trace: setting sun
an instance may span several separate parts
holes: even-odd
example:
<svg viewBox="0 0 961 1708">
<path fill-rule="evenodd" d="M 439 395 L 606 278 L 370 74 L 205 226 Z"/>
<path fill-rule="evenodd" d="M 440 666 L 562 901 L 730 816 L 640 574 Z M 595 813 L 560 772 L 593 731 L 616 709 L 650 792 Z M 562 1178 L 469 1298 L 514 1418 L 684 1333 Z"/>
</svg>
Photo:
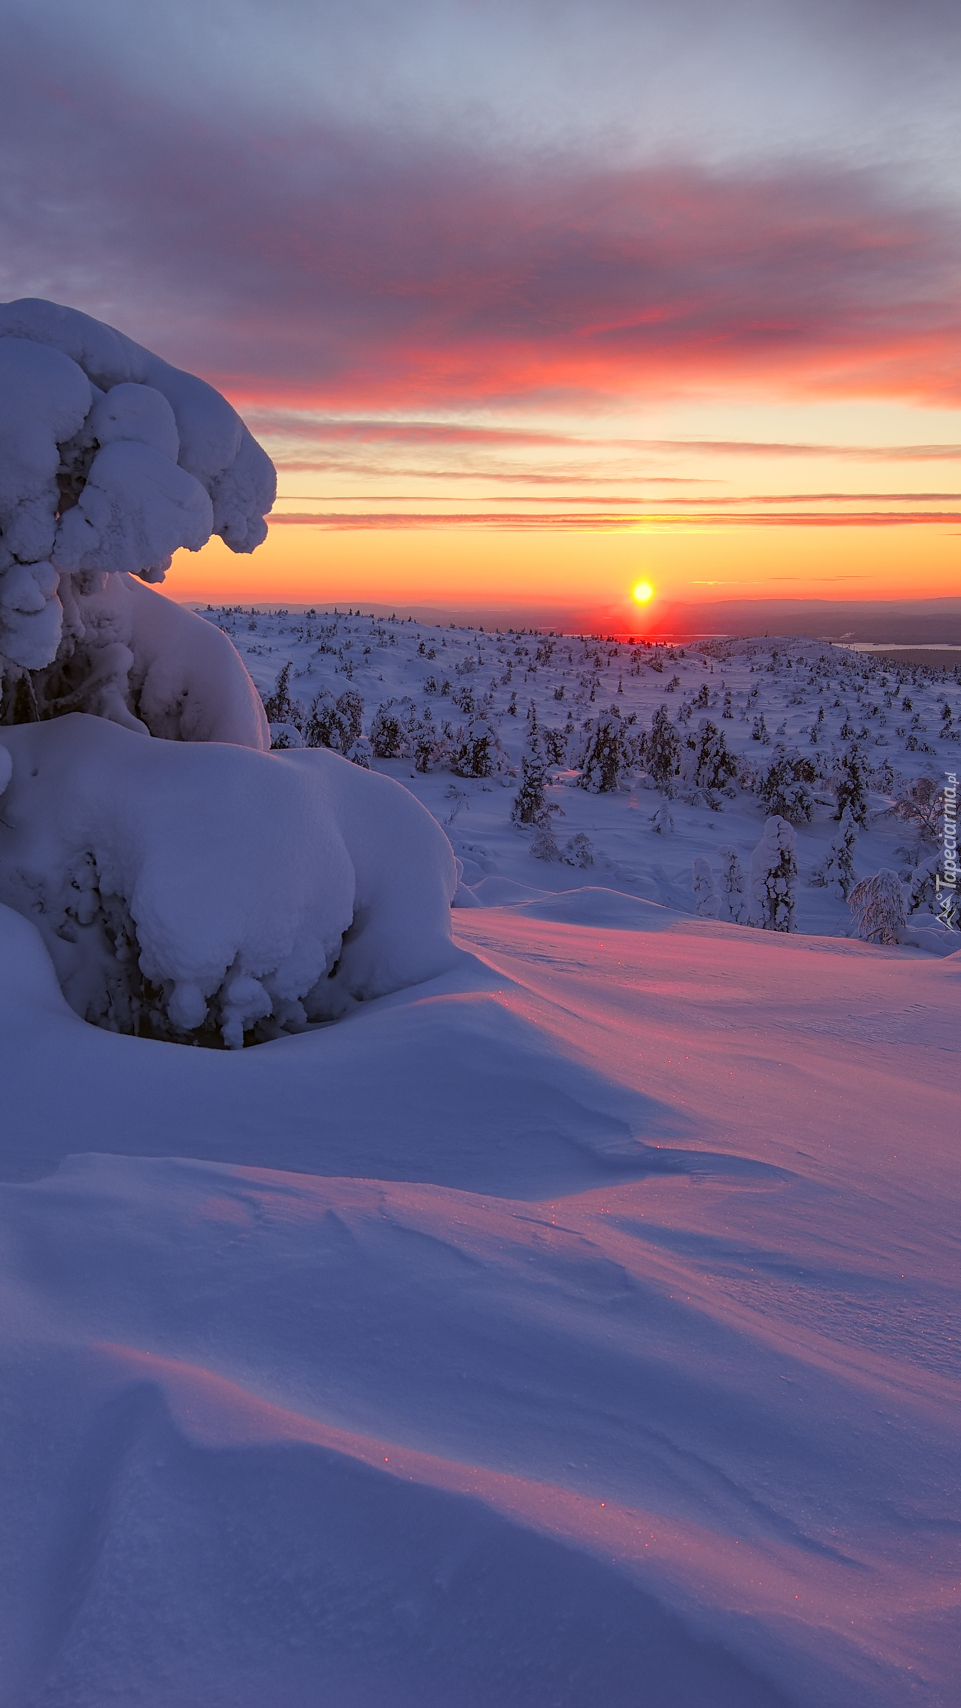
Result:
<svg viewBox="0 0 961 1708">
<path fill-rule="evenodd" d="M 635 600 L 641 603 L 646 603 L 652 598 L 654 590 L 652 586 L 647 581 L 642 581 L 635 585 L 633 592 L 633 596 Z"/>
</svg>

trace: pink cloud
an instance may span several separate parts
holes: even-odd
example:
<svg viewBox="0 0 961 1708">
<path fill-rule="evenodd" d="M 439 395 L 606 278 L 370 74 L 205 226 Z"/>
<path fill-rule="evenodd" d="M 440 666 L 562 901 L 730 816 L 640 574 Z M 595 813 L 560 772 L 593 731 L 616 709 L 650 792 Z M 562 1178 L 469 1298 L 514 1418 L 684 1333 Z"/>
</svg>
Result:
<svg viewBox="0 0 961 1708">
<path fill-rule="evenodd" d="M 806 166 L 710 171 L 680 162 L 617 170 L 560 155 L 515 163 L 448 145 L 320 123 L 267 132 L 251 122 L 184 114 L 106 84 L 32 85 L 29 64 L 6 55 L 4 190 L 8 288 L 62 297 L 116 322 L 248 401 L 340 409 L 432 408 L 647 395 L 736 384 L 798 393 L 895 395 L 953 404 L 961 400 L 961 315 L 957 290 L 961 245 L 956 217 L 866 171 Z M 425 427 L 424 437 L 456 442 L 458 429 Z M 376 438 L 376 423 L 353 434 Z"/>
</svg>

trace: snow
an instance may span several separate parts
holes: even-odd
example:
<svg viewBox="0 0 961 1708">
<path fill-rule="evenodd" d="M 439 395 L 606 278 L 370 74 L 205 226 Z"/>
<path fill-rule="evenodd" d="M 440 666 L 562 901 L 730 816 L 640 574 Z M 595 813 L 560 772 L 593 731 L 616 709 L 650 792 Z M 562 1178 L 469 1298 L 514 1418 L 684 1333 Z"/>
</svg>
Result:
<svg viewBox="0 0 961 1708">
<path fill-rule="evenodd" d="M 540 902 L 454 914 L 462 957 L 432 981 L 358 1007 L 340 1024 L 234 1055 L 112 1035 L 84 1025 L 64 1003 L 35 928 L 4 909 L 0 1014 L 6 1059 L 3 1221 L 6 1365 L 0 1619 L 6 1697 L 13 1702 L 284 1703 L 532 1703 L 711 1704 L 868 1708 L 954 1701 L 953 1474 L 957 1395 L 956 960 L 693 920 L 596 887 Z"/>
<path fill-rule="evenodd" d="M 162 581 L 176 549 L 199 550 L 216 531 L 234 551 L 250 552 L 266 537 L 265 515 L 276 494 L 273 466 L 229 404 L 209 384 L 173 368 L 120 333 L 78 312 L 35 298 L 0 305 L 0 661 L 35 672 L 62 660 L 63 614 L 67 602 L 77 611 L 75 593 L 64 581 L 87 572 L 132 573 L 148 581 Z"/>
<path fill-rule="evenodd" d="M 598 638 L 489 633 L 344 613 L 261 611 L 232 607 L 201 613 L 232 640 L 263 695 L 270 696 L 284 663 L 290 663 L 288 712 L 309 741 L 310 706 L 336 702 L 348 689 L 363 706 L 363 733 L 377 736 L 386 715 L 409 732 L 397 758 L 374 757 L 374 768 L 401 780 L 441 822 L 467 872 L 466 889 L 495 876 L 534 889 L 560 890 L 584 884 L 584 868 L 564 858 L 572 837 L 588 838 L 593 882 L 694 915 L 693 861 L 706 860 L 725 915 L 748 916 L 751 863 L 768 819 L 791 811 L 797 866 L 792 929 L 822 935 L 854 935 L 855 923 L 843 889 L 888 867 L 909 887 L 919 864 L 938 853 L 937 811 L 923 830 L 925 789 L 937 795 L 958 765 L 961 736 L 961 682 L 948 674 L 901 668 L 812 639 L 772 638 L 653 647 Z M 515 823 L 514 806 L 534 730 L 548 827 Z M 473 777 L 451 773 L 479 709 L 492 736 L 490 775 Z M 623 730 L 615 788 L 597 791 L 596 731 L 616 724 Z M 418 770 L 425 726 L 433 731 L 429 769 Z M 553 737 L 567 745 L 563 762 L 550 763 L 546 745 Z M 760 718 L 769 732 L 767 741 L 752 736 Z M 648 750 L 626 758 L 645 735 Z M 655 723 L 661 732 L 654 752 L 650 732 Z M 913 799 L 922 780 L 921 808 Z"/>
<path fill-rule="evenodd" d="M 75 714 L 2 732 L 13 773 L 3 793 L 4 824 L 0 836 L 0 899 L 34 919 L 53 958 L 63 990 L 79 1016 L 110 1028 L 167 1038 L 200 1033 L 241 1048 L 245 1034 L 270 1019 L 269 1036 L 335 1016 L 351 1004 L 430 977 L 451 962 L 449 905 L 455 884 L 453 855 L 443 833 L 407 791 L 323 749 L 282 756 L 211 742 L 180 744 L 150 739 L 103 719 Z"/>
<path fill-rule="evenodd" d="M 651 650 L 589 640 L 444 631 L 357 617 L 181 611 L 128 573 L 73 576 L 82 711 L 70 710 L 66 671 L 56 716 L 0 728 L 0 1356 L 0 1695 L 15 1708 L 170 1708 L 374 1708 L 637 1708 L 952 1708 L 957 1699 L 958 1103 L 956 1060 L 961 938 L 931 911 L 931 787 L 957 768 L 958 684 L 891 672 L 810 641 Z M 900 943 L 862 943 L 840 887 L 884 870 L 908 913 Z M 756 848 L 775 928 L 743 924 Z M 148 404 L 133 425 L 170 433 L 164 413 Z M 828 862 L 844 836 L 855 871 Z M 530 824 L 513 809 L 523 779 Z"/>
</svg>

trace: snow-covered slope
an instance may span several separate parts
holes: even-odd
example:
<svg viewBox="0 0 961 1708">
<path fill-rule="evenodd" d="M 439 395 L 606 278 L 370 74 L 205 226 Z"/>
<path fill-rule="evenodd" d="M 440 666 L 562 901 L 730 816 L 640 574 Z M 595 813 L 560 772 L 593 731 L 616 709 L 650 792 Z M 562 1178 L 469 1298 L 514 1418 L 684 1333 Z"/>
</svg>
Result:
<svg viewBox="0 0 961 1708">
<path fill-rule="evenodd" d="M 947 1708 L 957 1701 L 958 1006 L 961 959 L 692 919 L 581 875 L 565 892 L 454 913 L 460 959 L 436 980 L 370 1002 L 315 1032 L 230 1054 L 114 1035 L 84 1024 L 64 1002 L 37 930 L 16 913 L 0 910 L 0 1037 L 3 1055 L 2 1224 L 4 1402 L 0 1458 L 0 1677 L 10 1708 L 142 1703 L 154 1708 L 474 1707 L 562 1708 Z"/>
</svg>

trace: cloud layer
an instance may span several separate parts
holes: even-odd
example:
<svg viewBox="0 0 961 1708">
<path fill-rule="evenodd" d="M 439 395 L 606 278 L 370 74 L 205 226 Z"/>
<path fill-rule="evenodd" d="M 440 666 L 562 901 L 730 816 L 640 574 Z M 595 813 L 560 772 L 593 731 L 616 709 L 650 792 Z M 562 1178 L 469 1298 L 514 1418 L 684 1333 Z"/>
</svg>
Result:
<svg viewBox="0 0 961 1708">
<path fill-rule="evenodd" d="M 708 167 L 676 159 L 621 168 L 545 148 L 510 164 L 494 150 L 330 119 L 289 123 L 183 110 L 160 95 L 141 100 L 114 75 L 95 81 L 38 69 L 37 45 L 23 35 L 6 56 L 1 204 L 7 294 L 48 294 L 98 313 L 250 401 L 361 410 L 562 403 L 727 387 L 774 389 L 782 394 L 897 396 L 952 405 L 961 401 L 961 236 L 955 211 L 907 193 L 874 169 L 802 164 Z"/>
</svg>

